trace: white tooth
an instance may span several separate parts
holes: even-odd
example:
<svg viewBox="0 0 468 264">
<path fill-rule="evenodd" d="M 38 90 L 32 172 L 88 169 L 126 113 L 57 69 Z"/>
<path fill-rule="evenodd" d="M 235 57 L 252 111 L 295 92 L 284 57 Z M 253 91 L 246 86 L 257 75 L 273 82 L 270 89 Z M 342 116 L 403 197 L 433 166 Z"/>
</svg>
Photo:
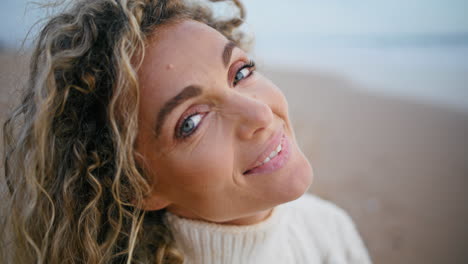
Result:
<svg viewBox="0 0 468 264">
<path fill-rule="evenodd" d="M 281 143 L 280 145 L 278 145 L 277 149 L 276 147 L 276 152 L 279 153 L 282 149 Z"/>
<path fill-rule="evenodd" d="M 265 163 L 266 163 L 270 161 L 270 158 L 268 157 L 262 162 Z"/>
<path fill-rule="evenodd" d="M 272 151 L 269 156 L 270 159 L 274 158 L 278 153 L 276 151 Z"/>
</svg>

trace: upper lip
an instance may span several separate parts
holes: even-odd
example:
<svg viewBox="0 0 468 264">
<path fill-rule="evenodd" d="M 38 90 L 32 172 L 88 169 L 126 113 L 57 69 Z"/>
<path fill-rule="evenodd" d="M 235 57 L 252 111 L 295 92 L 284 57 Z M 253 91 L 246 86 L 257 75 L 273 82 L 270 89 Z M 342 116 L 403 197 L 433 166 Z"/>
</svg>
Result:
<svg viewBox="0 0 468 264">
<path fill-rule="evenodd" d="M 275 133 L 270 137 L 270 138 L 260 149 L 264 150 L 262 151 L 261 151 L 257 158 L 253 163 L 248 166 L 244 173 L 248 172 L 248 171 L 253 169 L 256 167 L 260 166 L 267 157 L 269 157 L 270 153 L 275 150 L 281 142 L 281 140 L 283 135 L 283 131 L 284 130 L 280 129 Z"/>
</svg>

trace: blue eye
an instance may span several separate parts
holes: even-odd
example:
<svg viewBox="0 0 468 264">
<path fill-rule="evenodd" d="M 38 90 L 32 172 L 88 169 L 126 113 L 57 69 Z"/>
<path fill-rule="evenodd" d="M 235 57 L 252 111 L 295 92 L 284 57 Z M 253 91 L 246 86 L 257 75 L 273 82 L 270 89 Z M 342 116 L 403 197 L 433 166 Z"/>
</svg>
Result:
<svg viewBox="0 0 468 264">
<path fill-rule="evenodd" d="M 192 115 L 183 120 L 183 121 L 178 129 L 177 137 L 182 138 L 184 138 L 190 136 L 197 128 L 199 124 L 202 119 L 202 114 L 197 113 L 197 114 Z"/>
<path fill-rule="evenodd" d="M 239 82 L 245 78 L 246 78 L 251 75 L 254 69 L 255 65 L 256 64 L 252 61 L 249 62 L 249 63 L 245 65 L 240 69 L 239 70 L 234 77 L 233 84 L 235 85 Z"/>
</svg>

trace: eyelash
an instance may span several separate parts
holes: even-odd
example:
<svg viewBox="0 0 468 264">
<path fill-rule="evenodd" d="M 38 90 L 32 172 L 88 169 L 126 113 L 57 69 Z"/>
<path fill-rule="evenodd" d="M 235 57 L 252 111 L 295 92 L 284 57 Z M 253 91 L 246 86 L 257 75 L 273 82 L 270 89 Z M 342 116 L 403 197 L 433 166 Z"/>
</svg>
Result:
<svg viewBox="0 0 468 264">
<path fill-rule="evenodd" d="M 255 68 L 255 62 L 252 60 L 249 61 L 249 62 L 245 64 L 241 67 L 240 68 L 236 73 L 233 78 L 233 86 L 237 85 L 238 83 L 246 78 L 247 78 L 254 72 Z M 249 69 L 250 70 L 247 76 L 246 75 L 243 79 L 236 81 L 235 78 L 236 78 L 238 73 L 245 69 Z"/>
<path fill-rule="evenodd" d="M 203 120 L 203 116 L 207 114 L 205 113 L 201 113 L 196 110 L 192 113 L 188 113 L 182 120 L 178 126 L 177 126 L 175 135 L 177 139 L 182 139 L 182 140 L 187 138 L 194 134 L 196 132 L 200 125 Z M 189 132 L 191 133 L 185 134 L 182 130 L 182 129 L 185 123 L 192 118 L 196 116 L 201 116 L 197 124 L 196 124 L 194 129 Z"/>
<path fill-rule="evenodd" d="M 176 138 L 180 140 L 183 140 L 188 138 L 196 132 L 203 121 L 203 117 L 207 114 L 206 113 L 202 113 L 196 110 L 194 112 L 190 112 L 185 115 L 186 117 L 182 118 L 182 121 L 177 125 L 175 133 Z M 251 76 L 255 69 L 255 63 L 252 59 L 250 61 L 239 68 L 233 78 L 233 86 L 236 86 L 238 83 Z M 191 118 L 197 116 L 201 116 L 201 117 L 194 129 L 190 131 L 191 132 L 185 135 L 183 134 L 182 129 L 186 121 L 190 120 Z M 244 77 L 241 79 L 236 81 L 235 79 L 240 72 L 245 69 L 249 69 L 250 70 L 248 74 Z"/>
</svg>

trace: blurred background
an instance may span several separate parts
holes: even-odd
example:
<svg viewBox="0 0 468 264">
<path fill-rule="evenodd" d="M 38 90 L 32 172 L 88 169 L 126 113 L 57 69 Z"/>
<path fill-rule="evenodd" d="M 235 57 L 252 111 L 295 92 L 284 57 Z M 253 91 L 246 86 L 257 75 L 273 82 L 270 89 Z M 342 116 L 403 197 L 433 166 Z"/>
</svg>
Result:
<svg viewBox="0 0 468 264">
<path fill-rule="evenodd" d="M 289 102 L 291 116 L 299 143 L 314 168 L 314 183 L 309 191 L 323 198 L 334 202 L 350 213 L 375 263 L 468 263 L 468 88 L 468 0 L 394 0 L 390 1 L 298 0 L 287 1 L 273 0 L 244 1 L 247 9 L 246 31 L 255 36 L 254 56 L 261 72 L 271 78 L 284 92 Z M 28 4 L 26 0 L 4 0 L 0 12 L 0 104 L 2 116 L 17 97 L 16 91 L 26 75 L 28 41 L 23 51 L 18 50 L 29 29 L 38 18 L 47 16 L 46 12 Z"/>
</svg>

